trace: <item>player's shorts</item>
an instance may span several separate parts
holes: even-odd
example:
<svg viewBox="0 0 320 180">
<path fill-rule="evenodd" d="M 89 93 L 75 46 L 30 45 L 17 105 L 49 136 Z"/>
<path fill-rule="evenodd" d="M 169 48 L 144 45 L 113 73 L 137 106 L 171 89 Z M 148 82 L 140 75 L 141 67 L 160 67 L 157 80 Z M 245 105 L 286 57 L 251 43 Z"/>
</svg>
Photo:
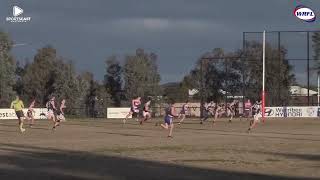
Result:
<svg viewBox="0 0 320 180">
<path fill-rule="evenodd" d="M 209 110 L 208 113 L 209 116 L 214 116 L 216 111 L 214 109 L 213 111 Z"/>
<path fill-rule="evenodd" d="M 173 121 L 173 117 L 168 115 L 166 115 L 164 121 L 166 124 L 171 125 Z"/>
<path fill-rule="evenodd" d="M 244 111 L 244 115 L 247 117 L 251 116 L 250 115 L 250 109 L 245 109 Z"/>
<path fill-rule="evenodd" d="M 227 114 L 230 115 L 234 113 L 234 110 L 230 108 L 227 108 Z"/>
<path fill-rule="evenodd" d="M 18 111 L 15 112 L 18 119 L 21 119 L 19 118 L 24 117 L 24 114 L 22 110 Z"/>
<path fill-rule="evenodd" d="M 28 110 L 27 113 L 27 117 L 31 117 L 30 118 L 34 115 L 33 114 L 31 110 Z"/>
<path fill-rule="evenodd" d="M 137 108 L 131 107 L 130 111 L 134 113 L 138 113 L 139 111 L 139 109 Z"/>
<path fill-rule="evenodd" d="M 57 120 L 60 121 L 65 121 L 65 118 L 63 113 L 59 110 L 57 110 L 56 115 Z"/>
<path fill-rule="evenodd" d="M 130 112 L 132 112 L 132 114 L 135 118 L 139 113 L 139 109 L 132 107 L 131 106 Z"/>
<path fill-rule="evenodd" d="M 261 114 L 261 112 L 258 108 L 258 110 L 253 110 L 252 115 L 255 116 L 257 114 Z"/>
<path fill-rule="evenodd" d="M 146 117 L 148 114 L 150 117 L 150 112 L 148 111 L 143 111 L 143 117 Z"/>
<path fill-rule="evenodd" d="M 207 118 L 208 117 L 212 114 L 211 113 L 209 110 L 204 110 L 203 112 L 203 116 Z"/>
<path fill-rule="evenodd" d="M 63 114 L 61 112 L 58 116 L 57 114 L 57 120 L 60 121 L 65 121 L 65 118 Z"/>
<path fill-rule="evenodd" d="M 180 112 L 180 114 L 185 115 L 186 113 L 186 112 L 183 108 Z"/>
<path fill-rule="evenodd" d="M 55 115 L 54 111 L 53 110 L 49 110 L 47 116 L 50 117 L 54 117 Z"/>
<path fill-rule="evenodd" d="M 259 120 L 260 117 L 261 119 L 262 115 L 260 111 L 256 111 L 258 112 L 255 112 L 253 116 L 255 120 Z"/>
</svg>

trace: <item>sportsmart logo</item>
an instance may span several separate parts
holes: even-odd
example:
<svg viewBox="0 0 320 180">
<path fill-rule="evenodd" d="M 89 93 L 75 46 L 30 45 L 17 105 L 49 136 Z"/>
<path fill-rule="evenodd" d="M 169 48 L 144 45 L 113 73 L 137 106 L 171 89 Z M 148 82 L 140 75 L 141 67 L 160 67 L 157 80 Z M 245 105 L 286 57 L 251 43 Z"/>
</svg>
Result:
<svg viewBox="0 0 320 180">
<path fill-rule="evenodd" d="M 19 15 L 22 15 L 24 12 L 25 11 L 21 8 L 17 6 L 13 6 L 12 9 L 12 15 L 14 15 L 10 17 L 6 17 L 6 21 L 8 22 L 15 23 L 23 23 L 31 21 L 31 17 L 24 17 Z"/>
</svg>

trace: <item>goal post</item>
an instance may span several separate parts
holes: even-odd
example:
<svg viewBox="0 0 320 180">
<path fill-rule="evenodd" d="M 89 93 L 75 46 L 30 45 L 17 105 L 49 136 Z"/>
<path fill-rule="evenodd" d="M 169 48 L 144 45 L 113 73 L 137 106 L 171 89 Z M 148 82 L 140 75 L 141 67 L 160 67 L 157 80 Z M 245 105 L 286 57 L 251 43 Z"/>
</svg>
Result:
<svg viewBox="0 0 320 180">
<path fill-rule="evenodd" d="M 266 31 L 263 31 L 263 55 L 262 59 L 263 65 L 262 82 L 262 94 L 261 92 L 262 98 L 262 121 L 265 122 L 265 57 L 266 51 L 265 53 L 266 46 L 265 48 L 266 44 Z"/>
<path fill-rule="evenodd" d="M 269 31 L 265 28 L 260 31 L 255 31 L 243 32 L 243 57 L 244 67 L 242 72 L 243 76 L 242 95 L 248 99 L 254 100 L 258 98 L 261 102 L 261 112 L 266 112 L 259 114 L 261 122 L 267 122 L 271 112 L 267 107 L 313 106 L 320 106 L 320 70 L 316 69 L 319 60 L 320 54 L 317 50 L 320 34 L 320 30 L 309 30 Z M 246 64 L 250 64 L 250 60 L 255 60 L 257 67 L 250 67 L 259 72 L 254 72 L 258 81 L 250 82 L 251 75 L 246 73 Z"/>
</svg>

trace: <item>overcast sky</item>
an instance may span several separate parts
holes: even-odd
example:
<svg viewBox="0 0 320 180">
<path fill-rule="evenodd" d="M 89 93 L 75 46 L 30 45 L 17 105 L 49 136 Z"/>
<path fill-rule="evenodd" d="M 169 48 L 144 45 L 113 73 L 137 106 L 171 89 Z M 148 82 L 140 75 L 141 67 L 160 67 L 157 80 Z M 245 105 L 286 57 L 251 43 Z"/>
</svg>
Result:
<svg viewBox="0 0 320 180">
<path fill-rule="evenodd" d="M 155 52 L 159 58 L 158 63 L 163 83 L 178 81 L 190 71 L 198 57 L 203 53 L 217 47 L 225 48 L 228 52 L 242 47 L 242 31 L 282 30 L 320 30 L 320 0 L 300 0 L 303 4 L 312 8 L 318 16 L 318 20 L 313 23 L 303 22 L 293 16 L 293 10 L 297 3 L 292 0 L 26 0 L 0 0 L 0 28 L 10 34 L 15 43 L 26 43 L 30 45 L 14 47 L 13 53 L 19 60 L 27 58 L 32 59 L 38 49 L 49 44 L 57 49 L 59 55 L 74 61 L 79 72 L 86 70 L 94 72 L 96 79 L 102 80 L 105 70 L 104 60 L 109 56 L 135 53 L 136 48 L 143 48 L 150 52 Z M 12 15 L 12 8 L 14 4 L 25 10 L 22 16 L 31 16 L 31 22 L 25 23 L 14 23 L 6 22 L 5 18 Z M 304 76 L 300 72 L 299 76 Z"/>
</svg>

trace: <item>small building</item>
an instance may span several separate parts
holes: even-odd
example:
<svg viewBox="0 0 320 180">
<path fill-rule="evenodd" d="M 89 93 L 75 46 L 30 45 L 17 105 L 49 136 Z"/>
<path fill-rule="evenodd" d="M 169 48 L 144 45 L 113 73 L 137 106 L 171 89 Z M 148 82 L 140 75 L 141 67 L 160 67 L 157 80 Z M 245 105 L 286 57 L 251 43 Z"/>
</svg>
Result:
<svg viewBox="0 0 320 180">
<path fill-rule="evenodd" d="M 290 89 L 291 96 L 308 96 L 308 89 L 303 87 L 297 86 L 291 86 Z M 318 93 L 315 91 L 309 89 L 309 96 L 317 95 Z"/>
<path fill-rule="evenodd" d="M 296 106 L 304 106 L 308 105 L 308 97 L 309 99 L 309 105 L 314 106 L 318 105 L 317 104 L 317 97 L 318 93 L 316 91 L 309 89 L 309 98 L 308 95 L 308 89 L 300 86 L 292 86 L 290 87 L 291 99 L 291 103 L 289 104 Z"/>
</svg>

